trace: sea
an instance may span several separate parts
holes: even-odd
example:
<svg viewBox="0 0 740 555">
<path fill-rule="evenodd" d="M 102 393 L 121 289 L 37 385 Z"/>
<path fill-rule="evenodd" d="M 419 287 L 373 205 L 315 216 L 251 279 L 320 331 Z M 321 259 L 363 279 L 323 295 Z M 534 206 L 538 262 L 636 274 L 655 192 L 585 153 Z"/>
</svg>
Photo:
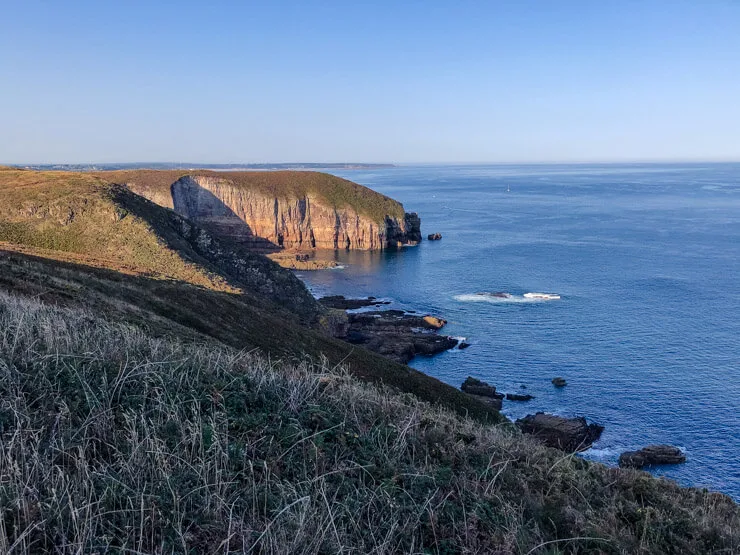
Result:
<svg viewBox="0 0 740 555">
<path fill-rule="evenodd" d="M 701 164 L 511 165 L 418 165 L 384 169 L 331 171 L 402 202 L 406 210 L 420 213 L 424 241 L 418 246 L 383 252 L 337 252 L 326 255 L 340 263 L 337 269 L 298 273 L 315 295 L 340 294 L 350 297 L 374 296 L 392 302 L 388 307 L 426 312 L 446 318 L 445 334 L 463 338 L 472 345 L 430 357 L 416 357 L 409 365 L 456 387 L 469 375 L 495 385 L 499 391 L 535 395 L 529 402 L 504 401 L 503 412 L 512 420 L 539 411 L 566 416 L 583 416 L 606 427 L 601 439 L 581 457 L 614 466 L 621 452 L 653 444 L 672 444 L 686 451 L 686 464 L 652 468 L 651 472 L 683 484 L 723 492 L 740 501 L 740 164 Z M 560 295 L 558 300 L 540 300 L 523 297 L 533 291 Z M 557 388 L 550 382 L 556 375 L 567 379 L 567 387 Z M 442 233 L 441 241 L 426 241 L 428 233 Z M 484 294 L 509 292 L 508 299 Z"/>
</svg>

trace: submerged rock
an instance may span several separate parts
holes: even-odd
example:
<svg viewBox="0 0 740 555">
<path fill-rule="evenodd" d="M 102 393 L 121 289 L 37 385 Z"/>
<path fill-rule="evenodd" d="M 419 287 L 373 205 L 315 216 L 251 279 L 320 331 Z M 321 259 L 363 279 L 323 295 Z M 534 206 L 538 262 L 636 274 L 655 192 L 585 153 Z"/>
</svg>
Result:
<svg viewBox="0 0 740 555">
<path fill-rule="evenodd" d="M 318 299 L 319 303 L 330 308 L 346 310 L 362 308 L 370 306 L 377 306 L 390 304 L 390 301 L 378 301 L 375 297 L 359 298 L 357 299 L 347 298 L 341 295 L 334 295 L 332 296 L 326 296 Z"/>
<path fill-rule="evenodd" d="M 534 396 L 530 394 L 524 394 L 508 393 L 506 394 L 506 398 L 507 400 L 516 401 L 526 401 L 530 400 L 534 398 Z"/>
<path fill-rule="evenodd" d="M 551 381 L 554 386 L 559 387 L 563 387 L 567 385 L 567 383 L 565 379 L 561 377 L 556 377 L 551 380 Z"/>
<path fill-rule="evenodd" d="M 522 432 L 530 434 L 536 437 L 546 445 L 568 452 L 582 451 L 590 448 L 593 442 L 599 439 L 605 427 L 594 423 L 589 424 L 584 417 L 567 418 L 539 412 L 534 415 L 528 415 L 516 421 Z"/>
<path fill-rule="evenodd" d="M 621 454 L 618 462 L 620 467 L 637 468 L 641 468 L 648 466 L 670 464 L 678 464 L 686 461 L 686 457 L 680 449 L 676 447 L 668 445 L 650 445 L 637 451 L 628 451 Z"/>
</svg>

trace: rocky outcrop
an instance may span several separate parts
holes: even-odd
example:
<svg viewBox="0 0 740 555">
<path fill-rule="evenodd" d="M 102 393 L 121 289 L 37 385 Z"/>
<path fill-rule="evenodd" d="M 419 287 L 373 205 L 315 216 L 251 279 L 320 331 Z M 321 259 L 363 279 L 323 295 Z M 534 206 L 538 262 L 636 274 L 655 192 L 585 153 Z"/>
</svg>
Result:
<svg viewBox="0 0 740 555">
<path fill-rule="evenodd" d="M 391 303 L 389 301 L 382 301 L 378 300 L 374 297 L 369 297 L 362 299 L 357 299 L 347 298 L 341 295 L 334 295 L 332 296 L 326 296 L 318 299 L 319 303 L 329 308 L 344 310 L 352 310 L 372 306 L 386 305 Z"/>
<path fill-rule="evenodd" d="M 472 377 L 469 375 L 461 385 L 461 390 L 466 393 L 478 396 L 502 399 L 504 395 L 496 392 L 496 386 L 492 386 L 487 383 Z"/>
<path fill-rule="evenodd" d="M 529 394 L 506 393 L 506 398 L 507 400 L 516 401 L 528 401 L 534 398 L 534 396 L 530 394 Z"/>
<path fill-rule="evenodd" d="M 641 468 L 648 466 L 671 464 L 678 464 L 686 461 L 686 457 L 680 449 L 676 447 L 668 445 L 651 445 L 636 451 L 631 451 L 625 452 L 620 455 L 618 463 L 620 467 Z"/>
<path fill-rule="evenodd" d="M 376 250 L 418 243 L 421 239 L 419 215 L 407 213 L 402 219 L 388 214 L 379 222 L 357 211 L 351 206 L 332 206 L 319 195 L 294 196 L 286 194 L 270 195 L 261 190 L 237 186 L 226 178 L 192 175 L 180 178 L 171 185 L 172 205 L 175 211 L 221 237 L 227 237 L 255 250 L 265 251 L 289 248 Z"/>
<path fill-rule="evenodd" d="M 516 421 L 522 432 L 531 434 L 548 446 L 562 450 L 570 453 L 585 450 L 591 447 L 592 443 L 600 438 L 605 427 L 593 423 L 589 424 L 584 417 L 567 418 L 539 412 L 534 415 L 528 415 Z"/>
<path fill-rule="evenodd" d="M 453 348 L 457 345 L 458 339 L 434 333 L 444 325 L 445 321 L 435 317 L 413 315 L 397 310 L 386 310 L 347 314 L 349 325 L 345 340 L 351 343 L 356 344 L 401 363 L 408 363 L 414 356 L 421 355 L 431 356 Z"/>
<path fill-rule="evenodd" d="M 430 241 L 437 241 L 442 239 L 442 235 L 439 233 L 428 234 L 427 239 Z"/>
</svg>

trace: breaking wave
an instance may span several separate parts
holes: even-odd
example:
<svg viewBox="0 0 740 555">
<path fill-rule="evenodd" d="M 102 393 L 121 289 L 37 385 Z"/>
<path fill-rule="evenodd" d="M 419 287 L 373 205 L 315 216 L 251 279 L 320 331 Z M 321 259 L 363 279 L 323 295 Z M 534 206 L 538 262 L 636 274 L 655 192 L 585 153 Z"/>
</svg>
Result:
<svg viewBox="0 0 740 555">
<path fill-rule="evenodd" d="M 518 295 L 506 294 L 505 296 L 501 294 L 479 293 L 462 294 L 452 297 L 456 300 L 462 302 L 484 302 L 494 304 L 523 303 L 542 303 L 560 299 L 559 295 L 554 295 L 542 297 L 540 296 L 534 296 L 530 293 L 523 295 Z"/>
</svg>

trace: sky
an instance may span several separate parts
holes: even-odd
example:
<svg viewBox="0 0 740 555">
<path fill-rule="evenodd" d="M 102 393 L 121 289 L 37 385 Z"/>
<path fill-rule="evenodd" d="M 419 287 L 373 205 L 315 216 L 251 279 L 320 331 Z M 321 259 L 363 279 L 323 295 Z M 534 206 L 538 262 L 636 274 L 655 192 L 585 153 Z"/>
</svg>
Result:
<svg viewBox="0 0 740 555">
<path fill-rule="evenodd" d="M 146 161 L 220 163 L 335 162 L 443 163 L 448 162 L 539 162 L 740 160 L 740 0 L 488 1 L 219 1 L 104 2 L 0 0 L 0 163 L 90 163 Z"/>
</svg>

